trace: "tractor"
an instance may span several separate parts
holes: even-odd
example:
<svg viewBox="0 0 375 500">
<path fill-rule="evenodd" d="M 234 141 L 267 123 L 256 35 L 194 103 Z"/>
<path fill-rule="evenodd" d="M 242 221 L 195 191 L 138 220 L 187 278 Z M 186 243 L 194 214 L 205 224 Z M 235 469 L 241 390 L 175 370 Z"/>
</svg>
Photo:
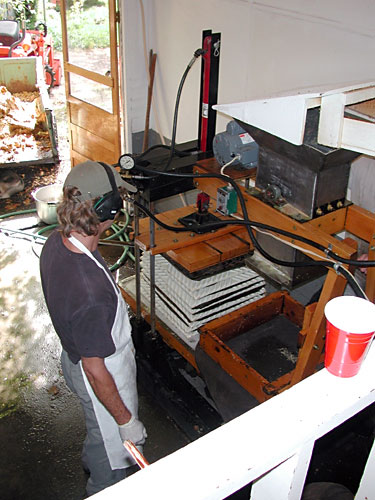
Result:
<svg viewBox="0 0 375 500">
<path fill-rule="evenodd" d="M 61 64 L 60 59 L 54 57 L 53 41 L 51 36 L 47 31 L 46 23 L 42 22 L 38 22 L 34 29 L 26 29 L 24 20 L 21 28 L 19 21 L 10 19 L 0 20 L 0 58 L 13 57 L 26 57 L 33 56 L 42 58 L 42 65 L 44 69 L 44 77 L 48 89 L 60 85 L 61 79 Z"/>
</svg>

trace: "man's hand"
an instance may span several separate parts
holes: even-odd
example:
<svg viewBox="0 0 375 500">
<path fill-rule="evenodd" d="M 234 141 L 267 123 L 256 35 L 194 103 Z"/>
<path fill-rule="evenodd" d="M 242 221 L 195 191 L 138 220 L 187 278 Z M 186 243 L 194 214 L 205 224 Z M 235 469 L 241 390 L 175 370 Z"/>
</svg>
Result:
<svg viewBox="0 0 375 500">
<path fill-rule="evenodd" d="M 125 424 L 119 425 L 120 434 L 122 441 L 128 440 L 132 442 L 135 446 L 140 446 L 144 445 L 147 435 L 146 429 L 141 421 L 132 416 L 130 420 Z"/>
</svg>

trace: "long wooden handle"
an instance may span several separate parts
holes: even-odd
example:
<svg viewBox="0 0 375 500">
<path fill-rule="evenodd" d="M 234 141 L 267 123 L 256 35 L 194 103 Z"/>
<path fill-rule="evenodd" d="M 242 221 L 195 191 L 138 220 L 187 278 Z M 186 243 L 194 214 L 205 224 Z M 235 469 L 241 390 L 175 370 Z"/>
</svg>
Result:
<svg viewBox="0 0 375 500">
<path fill-rule="evenodd" d="M 156 62 L 157 55 L 150 49 L 149 72 L 149 79 L 148 94 L 146 114 L 145 126 L 142 151 L 146 150 L 148 146 L 149 127 L 149 123 L 151 108 L 152 96 Z"/>
</svg>

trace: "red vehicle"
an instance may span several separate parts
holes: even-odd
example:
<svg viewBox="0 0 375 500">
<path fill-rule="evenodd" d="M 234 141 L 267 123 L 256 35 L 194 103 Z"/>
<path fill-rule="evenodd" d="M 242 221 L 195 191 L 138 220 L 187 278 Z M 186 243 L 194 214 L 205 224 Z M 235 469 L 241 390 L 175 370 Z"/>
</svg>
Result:
<svg viewBox="0 0 375 500">
<path fill-rule="evenodd" d="M 43 22 L 39 22 L 33 30 L 25 30 L 24 24 L 21 30 L 19 22 L 14 20 L 0 20 L 0 57 L 25 57 L 32 56 L 41 57 L 44 70 L 46 84 L 50 88 L 61 84 L 61 64 L 60 59 L 54 57 L 53 42 L 52 38 L 47 32 L 47 25 Z"/>
</svg>

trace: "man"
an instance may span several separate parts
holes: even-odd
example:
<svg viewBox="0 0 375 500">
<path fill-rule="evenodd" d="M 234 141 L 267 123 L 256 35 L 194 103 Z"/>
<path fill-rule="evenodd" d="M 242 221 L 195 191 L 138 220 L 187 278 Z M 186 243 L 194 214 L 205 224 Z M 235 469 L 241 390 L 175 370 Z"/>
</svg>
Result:
<svg viewBox="0 0 375 500">
<path fill-rule="evenodd" d="M 40 259 L 40 267 L 43 291 L 52 322 L 62 344 L 61 362 L 65 379 L 70 389 L 77 394 L 84 410 L 87 432 L 83 447 L 82 458 L 84 467 L 90 474 L 86 490 L 91 495 L 117 482 L 126 476 L 126 468 L 135 463 L 122 445 L 124 440 L 131 440 L 137 447 L 142 447 L 147 436 L 144 426 L 138 419 L 138 403 L 135 359 L 127 308 L 122 296 L 97 248 L 100 234 L 110 227 L 123 204 L 118 188 L 135 192 L 135 188 L 123 180 L 115 169 L 103 163 L 88 161 L 74 167 L 65 180 L 62 200 L 57 209 L 60 226 L 46 241 Z"/>
</svg>

